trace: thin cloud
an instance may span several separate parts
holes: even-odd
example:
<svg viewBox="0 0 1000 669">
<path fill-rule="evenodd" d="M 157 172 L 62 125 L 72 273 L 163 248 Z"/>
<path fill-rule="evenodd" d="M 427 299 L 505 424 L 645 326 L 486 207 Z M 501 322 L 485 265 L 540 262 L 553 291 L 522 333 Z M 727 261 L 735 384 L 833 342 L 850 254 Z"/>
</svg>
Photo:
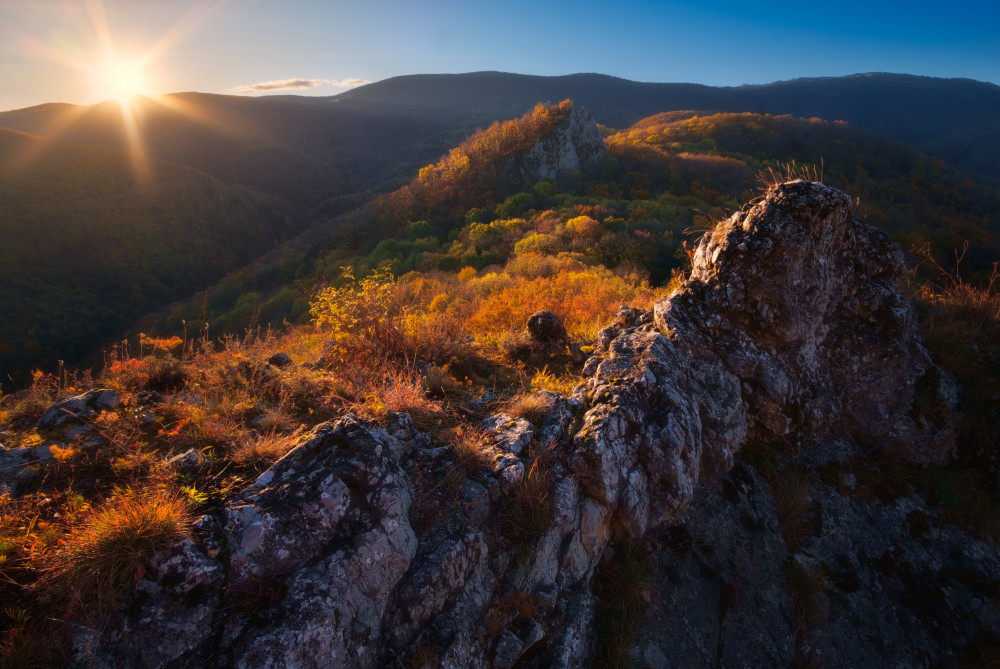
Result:
<svg viewBox="0 0 1000 669">
<path fill-rule="evenodd" d="M 346 78 L 339 81 L 334 80 L 327 82 L 336 87 L 343 88 L 347 88 L 359 86 L 372 83 L 368 80 L 357 78 Z"/>
<path fill-rule="evenodd" d="M 366 80 L 358 78 L 346 78 L 340 81 L 323 79 L 289 78 L 290 79 L 275 80 L 260 82 L 254 84 L 237 86 L 231 90 L 236 93 L 248 95 L 279 91 L 297 91 L 310 89 L 325 85 L 331 85 L 338 88 L 348 88 L 370 83 Z"/>
</svg>

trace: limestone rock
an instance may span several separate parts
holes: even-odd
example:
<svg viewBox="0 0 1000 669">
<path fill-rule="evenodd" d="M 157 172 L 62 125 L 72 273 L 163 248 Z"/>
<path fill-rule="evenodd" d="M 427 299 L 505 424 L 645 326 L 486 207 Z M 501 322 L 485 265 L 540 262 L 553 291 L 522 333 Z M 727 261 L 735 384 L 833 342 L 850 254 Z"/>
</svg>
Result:
<svg viewBox="0 0 1000 669">
<path fill-rule="evenodd" d="M 150 599 L 120 623 L 118 644 L 97 652 L 117 665 L 163 667 L 180 660 L 199 666 L 212 650 L 204 646 L 210 637 L 220 634 L 237 666 L 374 666 L 374 653 L 388 601 L 416 551 L 416 539 L 408 521 L 412 494 L 395 455 L 404 450 L 383 429 L 350 416 L 321 426 L 224 508 L 222 526 L 213 530 L 207 520 L 204 550 L 186 541 L 157 558 L 159 580 L 144 587 Z M 224 554 L 228 560 L 228 571 L 218 559 Z"/>
<path fill-rule="evenodd" d="M 819 184 L 798 181 L 783 184 L 750 209 L 736 214 L 703 237 L 696 250 L 690 279 L 677 294 L 659 300 L 654 308 L 657 327 L 696 358 L 721 361 L 728 373 L 738 378 L 743 387 L 752 437 L 771 441 L 791 437 L 805 442 L 840 429 L 870 447 L 892 452 L 918 463 L 939 462 L 949 454 L 954 442 L 949 417 L 957 396 L 955 386 L 933 363 L 921 342 L 915 311 L 894 284 L 902 269 L 902 253 L 887 235 L 851 218 L 851 200 L 843 193 Z"/>
<path fill-rule="evenodd" d="M 607 155 L 607 150 L 598 128 L 588 113 L 581 107 L 576 107 L 570 112 L 568 120 L 544 137 L 519 161 L 521 170 L 534 181 L 544 178 L 555 178 L 596 165 Z"/>
<path fill-rule="evenodd" d="M 941 461 L 951 450 L 954 438 L 947 417 L 955 398 L 954 385 L 940 373 L 921 344 L 914 311 L 893 283 L 902 259 L 898 248 L 883 234 L 850 218 L 850 198 L 826 186 L 799 181 L 781 185 L 747 212 L 739 212 L 704 237 L 697 248 L 691 276 L 676 294 L 656 302 L 653 316 L 623 307 L 614 323 L 600 334 L 594 355 L 584 370 L 592 375 L 582 391 L 591 402 L 571 460 L 574 472 L 589 494 L 615 510 L 615 532 L 622 536 L 639 537 L 649 528 L 683 514 L 703 471 L 727 471 L 745 441 L 804 443 L 840 429 L 858 441 L 918 463 Z"/>
<path fill-rule="evenodd" d="M 206 457 L 195 448 L 191 448 L 186 451 L 178 454 L 166 460 L 166 462 L 172 469 L 186 473 L 194 472 L 201 468 L 205 463 Z"/>
<path fill-rule="evenodd" d="M 823 666 L 879 667 L 886 666 L 959 666 L 955 656 L 964 655 L 1000 623 L 998 608 L 986 601 L 1000 584 L 1000 567 L 995 546 L 940 521 L 917 497 L 910 496 L 888 503 L 843 495 L 814 478 L 809 483 L 811 506 L 818 522 L 794 553 L 783 541 L 773 485 L 750 465 L 738 464 L 727 476 L 701 483 L 683 521 L 650 534 L 649 541 L 656 563 L 655 596 L 634 645 L 644 665 L 662 668 L 709 664 L 721 666 L 789 666 L 806 657 Z M 820 443 L 799 457 L 816 458 L 829 445 Z M 862 451 L 856 444 L 843 444 L 854 456 Z"/>
<path fill-rule="evenodd" d="M 74 422 L 93 417 L 100 411 L 108 411 L 116 409 L 120 403 L 117 391 L 96 389 L 77 396 L 58 401 L 48 408 L 37 423 L 37 427 L 41 429 L 55 428 L 70 422 Z"/>
<path fill-rule="evenodd" d="M 534 438 L 534 427 L 526 420 L 522 418 L 515 419 L 506 414 L 500 413 L 484 419 L 481 424 L 485 429 L 493 434 L 495 444 L 501 452 L 516 455 L 527 454 L 527 450 Z"/>
<path fill-rule="evenodd" d="M 191 393 L 183 392 L 173 395 L 171 399 L 176 402 L 181 402 L 196 407 L 203 407 L 207 404 L 203 398 Z"/>
<path fill-rule="evenodd" d="M 63 445 L 51 441 L 40 445 L 32 447 L 23 447 L 0 450 L 0 494 L 12 491 L 18 483 L 33 476 L 39 468 L 53 462 L 51 451 L 53 445 Z"/>
</svg>

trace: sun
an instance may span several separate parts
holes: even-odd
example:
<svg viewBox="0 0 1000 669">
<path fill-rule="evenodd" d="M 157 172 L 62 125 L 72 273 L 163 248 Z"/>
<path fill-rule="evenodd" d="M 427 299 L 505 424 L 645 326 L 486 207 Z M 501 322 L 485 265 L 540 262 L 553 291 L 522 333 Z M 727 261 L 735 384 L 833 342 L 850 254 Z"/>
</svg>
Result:
<svg viewBox="0 0 1000 669">
<path fill-rule="evenodd" d="M 77 81 L 81 87 L 91 89 L 85 105 L 69 105 L 50 120 L 48 134 L 56 134 L 58 130 L 72 125 L 88 114 L 91 105 L 111 101 L 118 103 L 125 146 L 138 184 L 148 186 L 153 183 L 152 162 L 147 154 L 144 138 L 144 116 L 150 108 L 167 107 L 198 122 L 215 124 L 221 123 L 210 114 L 184 102 L 160 95 L 154 89 L 162 87 L 157 63 L 200 24 L 230 0 L 207 0 L 191 3 L 191 7 L 181 18 L 145 47 L 127 37 L 117 44 L 128 44 L 128 50 L 118 50 L 104 6 L 105 0 L 74 0 L 75 4 L 85 5 L 86 11 L 65 13 L 80 20 L 80 25 L 73 24 L 67 27 L 67 34 L 76 34 L 77 38 L 58 45 L 25 38 L 26 47 L 57 64 L 76 71 L 80 75 Z M 136 104 L 136 96 L 142 98 L 142 103 Z"/>
<path fill-rule="evenodd" d="M 96 102 L 111 99 L 117 100 L 122 103 L 126 103 L 135 95 L 151 95 L 146 75 L 144 71 L 142 62 L 136 59 L 131 59 L 112 52 L 105 52 L 101 58 L 88 68 L 94 88 L 92 97 Z"/>
</svg>

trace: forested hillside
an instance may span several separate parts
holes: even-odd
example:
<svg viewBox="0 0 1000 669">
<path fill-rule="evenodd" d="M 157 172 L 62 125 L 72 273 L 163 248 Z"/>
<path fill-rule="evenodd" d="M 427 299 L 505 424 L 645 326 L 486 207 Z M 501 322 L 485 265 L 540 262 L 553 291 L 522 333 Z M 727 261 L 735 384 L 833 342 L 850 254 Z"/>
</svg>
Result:
<svg viewBox="0 0 1000 669">
<path fill-rule="evenodd" d="M 150 163 L 149 182 L 140 183 L 128 156 L 118 151 L 33 136 L 0 129 L 0 296 L 0 369 L 16 378 L 33 367 L 54 368 L 58 360 L 74 361 L 110 340 L 138 316 L 201 289 L 286 239 L 296 228 L 285 209 L 267 197 L 225 183 L 194 170 L 157 161 Z"/>
<path fill-rule="evenodd" d="M 359 276 L 387 264 L 394 274 L 452 272 L 468 267 L 478 270 L 545 257 L 611 269 L 664 285 L 688 264 L 685 244 L 691 245 L 707 229 L 754 197 L 755 174 L 795 163 L 825 182 L 857 195 L 857 216 L 892 234 L 917 265 L 927 247 L 939 262 L 947 263 L 969 242 L 962 269 L 967 278 L 986 281 L 1000 252 L 997 231 L 998 192 L 913 149 L 841 123 L 753 114 L 702 115 L 696 112 L 673 112 L 652 116 L 622 130 L 603 129 L 609 154 L 588 170 L 530 184 L 509 183 L 501 189 L 495 181 L 496 170 L 551 128 L 524 116 L 520 134 L 499 125 L 470 139 L 436 164 L 423 169 L 410 185 L 338 220 L 331 237 L 307 249 L 289 247 L 274 260 L 236 272 L 212 290 L 145 323 L 162 331 L 204 312 L 222 328 L 242 328 L 255 314 L 265 321 L 306 318 L 311 288 L 338 279 L 341 266 L 353 266 Z M 510 143 L 497 141 L 505 131 Z M 924 272 L 938 272 L 925 263 Z"/>
<path fill-rule="evenodd" d="M 964 270 L 982 279 L 997 256 L 996 189 L 910 148 L 844 123 L 755 114 L 660 113 L 619 129 L 603 126 L 610 155 L 585 170 L 531 183 L 503 171 L 514 153 L 526 151 L 561 118 L 558 110 L 549 118 L 503 123 L 460 144 L 471 125 L 518 107 L 527 92 L 546 94 L 574 86 L 589 100 L 610 87 L 623 95 L 595 99 L 599 119 L 620 118 L 662 101 L 665 88 L 587 75 L 556 79 L 484 74 L 394 79 L 325 100 L 285 97 L 254 99 L 186 94 L 134 104 L 142 145 L 156 166 L 153 190 L 134 190 L 119 107 L 111 104 L 80 108 L 57 104 L 0 114 L 0 121 L 117 148 L 98 149 L 6 132 L 4 225 L 18 230 L 10 235 L 7 292 L 5 369 L 23 372 L 33 366 L 81 358 L 142 314 L 188 298 L 138 325 L 142 331 L 177 332 L 182 320 L 212 323 L 223 330 L 243 327 L 255 318 L 264 322 L 305 319 L 311 293 L 350 263 L 362 274 L 387 261 L 396 273 L 482 268 L 508 261 L 524 237 L 542 254 L 576 253 L 581 262 L 636 271 L 660 286 L 687 262 L 682 243 L 748 200 L 756 171 L 792 161 L 816 167 L 818 177 L 859 197 L 858 214 L 892 233 L 907 250 L 930 244 L 940 260 L 970 242 Z M 685 88 L 671 89 L 671 102 L 721 103 L 722 89 Z M 812 90 L 810 86 L 867 86 L 878 77 L 774 85 L 774 90 Z M 557 226 L 584 214 L 597 224 L 580 235 Z M 919 81 L 903 77 L 898 84 L 962 87 L 976 82 Z M 467 96 L 485 86 L 493 91 L 475 110 Z M 471 226 L 523 220 L 487 235 Z M 218 177 L 167 164 L 163 159 L 192 166 Z M 298 235 L 299 241 L 275 250 L 276 242 Z M 193 296 L 227 273 L 232 273 L 212 290 Z M 17 163 L 23 153 L 38 153 L 34 162 Z M 402 186 L 377 198 L 372 189 Z M 242 184 L 272 198 L 221 183 Z M 420 156 L 446 156 L 433 166 Z M 418 174 L 409 184 L 399 178 Z"/>
</svg>

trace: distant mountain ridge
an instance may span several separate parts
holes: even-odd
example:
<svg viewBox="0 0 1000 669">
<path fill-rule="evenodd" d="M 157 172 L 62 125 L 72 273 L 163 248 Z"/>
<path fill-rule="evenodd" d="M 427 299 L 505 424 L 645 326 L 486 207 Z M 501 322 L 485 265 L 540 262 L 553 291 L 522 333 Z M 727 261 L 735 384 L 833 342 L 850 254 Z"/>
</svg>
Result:
<svg viewBox="0 0 1000 669">
<path fill-rule="evenodd" d="M 51 139 L 0 129 L 0 286 L 0 371 L 4 375 L 27 371 L 30 366 L 52 367 L 58 358 L 73 361 L 102 344 L 139 315 L 207 287 L 285 240 L 300 227 L 274 199 L 222 182 L 194 169 L 156 160 L 147 167 L 156 181 L 147 188 L 136 188 L 130 156 L 113 149 Z"/>
<path fill-rule="evenodd" d="M 435 159 L 483 126 L 529 112 L 537 102 L 572 99 L 603 125 L 622 128 L 645 117 L 665 111 L 752 112 L 841 120 L 896 140 L 982 176 L 1000 179 L 1000 86 L 966 79 L 947 79 L 878 73 L 725 88 L 683 83 L 641 83 L 599 74 L 540 76 L 490 72 L 458 74 L 408 75 L 380 81 L 331 97 L 270 96 L 260 98 L 184 93 L 139 102 L 136 121 L 152 156 L 202 170 L 229 183 L 239 184 L 313 209 L 320 218 L 344 211 L 335 199 L 372 189 L 389 190 L 408 181 L 419 167 Z M 115 103 L 88 106 L 46 105 L 0 113 L 0 126 L 35 134 L 121 148 L 127 144 Z"/>
<path fill-rule="evenodd" d="M 576 104 L 583 106 L 602 124 L 621 128 L 657 112 L 679 110 L 770 113 L 844 121 L 909 144 L 926 153 L 994 177 L 1000 176 L 1000 86 L 969 79 L 948 79 L 898 74 L 869 73 L 838 77 L 811 78 L 736 87 L 717 87 L 688 83 L 642 83 L 599 74 L 578 74 L 550 77 L 489 72 L 450 75 L 411 75 L 384 80 L 331 98 L 371 104 L 477 108 L 516 109 L 519 100 L 573 99 Z"/>
</svg>

